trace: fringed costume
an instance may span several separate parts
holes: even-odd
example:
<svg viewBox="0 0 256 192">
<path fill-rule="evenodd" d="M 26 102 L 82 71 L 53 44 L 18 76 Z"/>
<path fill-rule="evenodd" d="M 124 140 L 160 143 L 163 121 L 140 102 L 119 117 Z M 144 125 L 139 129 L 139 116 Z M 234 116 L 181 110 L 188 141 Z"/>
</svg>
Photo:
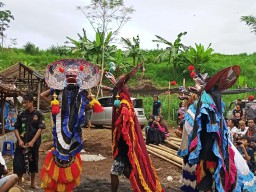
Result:
<svg viewBox="0 0 256 192">
<path fill-rule="evenodd" d="M 125 84 L 131 76 L 136 73 L 140 66 L 134 69 L 128 74 L 119 80 L 115 85 L 113 98 L 114 102 L 112 124 L 112 146 L 113 156 L 116 161 L 122 159 L 130 170 L 129 180 L 130 180 L 134 192 L 161 192 L 165 190 L 163 190 L 158 177 L 150 159 L 146 147 L 145 142 L 143 138 L 141 128 L 140 126 L 134 110 L 133 104 L 130 98 L 129 93 L 125 86 Z"/>
<path fill-rule="evenodd" d="M 82 150 L 81 129 L 80 125 L 82 125 L 84 121 L 84 113 L 87 105 L 91 105 L 92 108 L 95 103 L 98 103 L 94 101 L 90 102 L 87 98 L 88 93 L 84 90 L 95 86 L 98 84 L 100 77 L 98 70 L 94 65 L 81 59 L 72 59 L 68 60 L 60 60 L 48 65 L 46 72 L 46 82 L 51 89 L 51 95 L 53 96 L 53 100 L 51 103 L 54 126 L 52 131 L 53 137 L 54 145 L 50 152 L 46 156 L 44 164 L 41 171 L 40 177 L 42 181 L 41 187 L 46 191 L 53 192 L 53 191 L 64 192 L 72 191 L 74 187 L 78 186 L 80 183 L 80 176 L 82 172 L 82 163 L 79 152 Z"/>
<path fill-rule="evenodd" d="M 255 176 L 250 172 L 245 160 L 229 140 L 227 136 L 228 130 L 223 114 L 224 108 L 224 104 L 221 99 L 221 91 L 225 90 L 233 85 L 238 77 L 241 69 L 237 66 L 233 66 L 222 70 L 208 81 L 207 74 L 196 74 L 194 71 L 193 78 L 196 83 L 196 87 L 190 87 L 182 92 L 192 92 L 197 94 L 198 98 L 195 103 L 189 106 L 184 119 L 184 126 L 181 147 L 178 154 L 184 158 L 183 173 L 183 184 L 181 188 L 182 191 L 211 191 L 214 185 L 217 192 L 242 191 L 255 191 Z"/>
<path fill-rule="evenodd" d="M 196 170 L 197 164 L 190 164 L 188 161 L 189 147 L 191 142 L 195 116 L 196 110 L 197 100 L 193 99 L 193 103 L 189 105 L 186 113 L 185 113 L 183 121 L 184 121 L 184 126 L 182 135 L 182 139 L 181 143 L 180 148 L 178 151 L 178 155 L 182 157 L 183 157 L 182 174 L 182 181 L 183 185 L 179 188 L 183 191 L 190 192 L 195 192 L 199 190 L 196 190 Z"/>
</svg>

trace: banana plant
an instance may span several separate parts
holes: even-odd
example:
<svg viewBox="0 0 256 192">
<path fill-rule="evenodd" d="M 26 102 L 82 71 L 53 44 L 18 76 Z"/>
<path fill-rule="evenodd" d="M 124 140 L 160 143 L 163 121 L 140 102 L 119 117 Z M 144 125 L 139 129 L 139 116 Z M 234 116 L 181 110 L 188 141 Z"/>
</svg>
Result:
<svg viewBox="0 0 256 192">
<path fill-rule="evenodd" d="M 105 39 L 105 33 L 103 33 L 98 30 L 95 35 L 95 40 L 92 41 L 87 38 L 86 32 L 83 28 L 83 33 L 82 35 L 78 34 L 79 38 L 79 40 L 71 39 L 73 38 L 67 37 L 67 38 L 73 46 L 71 47 L 72 53 L 79 57 L 85 58 L 85 59 L 95 63 L 100 64 L 102 60 L 103 56 L 103 51 L 104 53 L 104 63 L 109 60 L 113 60 L 113 58 L 116 52 L 117 47 L 113 45 L 109 45 L 112 34 L 112 32 L 108 33 Z"/>
<path fill-rule="evenodd" d="M 67 37 L 68 40 L 70 40 L 66 43 L 70 43 L 74 46 L 71 46 L 71 53 L 74 54 L 79 57 L 84 58 L 87 60 L 92 61 L 93 59 L 93 54 L 92 54 L 94 47 L 93 42 L 88 39 L 86 33 L 86 32 L 83 28 L 83 34 L 81 35 L 78 33 L 79 40 L 71 39 L 73 38 Z"/>
<path fill-rule="evenodd" d="M 201 70 L 205 69 L 203 67 L 211 58 L 212 53 L 214 50 L 210 47 L 211 45 L 210 43 L 206 49 L 205 48 L 202 44 L 195 44 L 195 48 L 193 47 L 189 47 L 184 53 L 185 56 L 189 63 L 190 64 L 194 65 L 195 69 L 199 72 L 204 72 Z"/>
<path fill-rule="evenodd" d="M 166 45 L 167 47 L 162 53 L 157 56 L 157 60 L 160 61 L 168 60 L 168 64 L 173 64 L 174 69 L 177 68 L 177 59 L 180 53 L 186 48 L 181 42 L 181 37 L 187 34 L 187 32 L 182 32 L 180 33 L 179 33 L 176 39 L 173 43 L 165 39 L 164 38 L 157 35 L 154 35 L 158 38 L 155 40 L 151 40 L 154 42 Z"/>
<path fill-rule="evenodd" d="M 126 54 L 128 55 L 126 56 L 132 57 L 133 65 L 134 66 L 138 65 L 138 64 L 144 60 L 143 57 L 143 55 L 140 48 L 140 43 L 139 36 L 137 36 L 137 38 L 132 37 L 132 42 L 129 38 L 125 38 L 121 37 L 122 41 L 125 43 L 125 47 L 127 50 Z"/>
</svg>

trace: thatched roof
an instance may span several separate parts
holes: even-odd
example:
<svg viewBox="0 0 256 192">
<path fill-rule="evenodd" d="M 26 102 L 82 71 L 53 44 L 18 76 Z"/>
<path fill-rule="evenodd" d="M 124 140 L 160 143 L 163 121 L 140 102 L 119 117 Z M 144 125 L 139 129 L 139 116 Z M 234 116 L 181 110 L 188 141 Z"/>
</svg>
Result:
<svg viewBox="0 0 256 192">
<path fill-rule="evenodd" d="M 36 93 L 38 88 L 38 84 L 40 84 L 41 88 L 45 89 L 47 87 L 44 81 L 44 76 L 42 75 L 38 72 L 32 69 L 21 63 L 17 63 L 1 71 L 0 72 L 0 82 L 1 80 L 3 81 L 8 84 L 8 83 L 13 84 L 22 92 L 28 92 L 28 91 Z"/>
<path fill-rule="evenodd" d="M 6 97 L 10 97 L 22 95 L 22 94 L 19 89 L 17 89 L 15 85 L 10 83 L 5 83 L 4 81 L 0 81 L 0 94 L 2 94 Z"/>
</svg>

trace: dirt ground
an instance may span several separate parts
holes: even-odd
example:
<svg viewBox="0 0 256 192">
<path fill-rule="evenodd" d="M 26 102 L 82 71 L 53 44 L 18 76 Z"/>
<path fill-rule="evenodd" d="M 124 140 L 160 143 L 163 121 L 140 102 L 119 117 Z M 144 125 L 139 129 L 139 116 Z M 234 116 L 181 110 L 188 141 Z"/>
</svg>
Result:
<svg viewBox="0 0 256 192">
<path fill-rule="evenodd" d="M 84 129 L 85 136 L 84 149 L 86 154 L 95 155 L 101 155 L 105 157 L 105 160 L 95 161 L 83 161 L 83 172 L 81 178 L 81 183 L 79 187 L 78 187 L 73 191 L 78 192 L 106 192 L 111 191 L 110 184 L 110 169 L 113 163 L 113 159 L 111 149 L 111 129 L 107 128 L 102 129 L 94 128 L 89 129 Z M 153 155 L 150 155 L 152 160 L 153 165 L 155 168 L 163 186 L 167 192 L 171 191 L 174 192 L 179 191 L 180 182 L 179 184 L 181 173 L 181 168 L 176 166 Z M 49 142 L 42 143 L 40 149 L 40 160 L 39 165 L 41 169 L 46 153 L 52 144 L 52 141 L 47 141 Z M 124 177 L 120 177 L 119 192 L 125 192 L 132 191 L 131 186 L 129 180 Z M 39 173 L 36 178 L 36 182 L 39 189 L 35 190 L 29 189 L 29 185 L 30 183 L 29 178 L 25 177 L 24 185 L 25 191 L 44 191 L 40 188 L 40 184 Z M 172 177 L 174 181 L 167 181 L 168 176 Z M 173 129 L 169 131 L 173 134 L 173 130 Z"/>
</svg>

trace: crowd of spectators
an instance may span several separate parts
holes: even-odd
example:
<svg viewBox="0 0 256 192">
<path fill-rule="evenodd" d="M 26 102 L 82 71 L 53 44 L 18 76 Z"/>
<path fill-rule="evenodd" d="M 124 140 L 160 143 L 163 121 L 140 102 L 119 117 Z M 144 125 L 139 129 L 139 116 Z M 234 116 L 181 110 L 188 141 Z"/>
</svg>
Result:
<svg viewBox="0 0 256 192">
<path fill-rule="evenodd" d="M 162 112 L 162 105 L 157 95 L 154 95 L 153 98 L 152 114 L 148 116 L 148 124 L 145 129 L 146 139 L 146 144 L 155 144 L 157 145 L 163 143 L 165 140 L 169 135 L 167 122 L 166 122 L 161 114 Z"/>
<path fill-rule="evenodd" d="M 238 150 L 242 155 L 246 161 L 251 171 L 256 174 L 256 163 L 255 163 L 256 145 L 256 101 L 254 101 L 254 96 L 250 95 L 252 96 L 249 96 L 247 102 L 242 102 L 242 100 L 238 99 L 234 110 L 233 111 L 233 118 L 229 119 L 226 119 L 227 125 L 229 130 L 228 135 L 229 140 L 235 145 Z"/>
</svg>

